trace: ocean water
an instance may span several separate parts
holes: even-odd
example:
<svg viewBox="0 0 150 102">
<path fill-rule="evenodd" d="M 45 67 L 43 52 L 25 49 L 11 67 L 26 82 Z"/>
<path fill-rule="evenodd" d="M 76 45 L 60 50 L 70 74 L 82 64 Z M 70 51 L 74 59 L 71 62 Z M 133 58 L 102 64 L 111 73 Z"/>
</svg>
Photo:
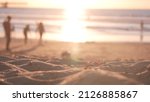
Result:
<svg viewBox="0 0 150 102">
<path fill-rule="evenodd" d="M 12 17 L 12 23 L 15 28 L 15 30 L 12 35 L 12 37 L 17 38 L 23 38 L 23 34 L 22 31 L 25 25 L 29 23 L 31 30 L 29 33 L 29 38 L 37 38 L 38 40 L 39 36 L 36 30 L 36 24 L 39 22 L 43 22 L 45 27 L 46 32 L 43 36 L 45 40 L 68 41 L 79 42 L 85 42 L 89 41 L 96 42 L 94 41 L 101 42 L 139 42 L 140 40 L 140 36 L 141 30 L 140 25 L 141 19 L 144 23 L 144 37 L 143 41 L 146 42 L 150 42 L 150 10 L 112 10 L 114 9 L 108 10 L 110 9 L 105 10 L 99 9 L 85 10 L 83 15 L 80 15 L 80 17 L 75 19 L 76 15 L 76 14 L 71 13 L 72 15 L 69 19 L 65 14 L 65 10 L 61 9 L 49 9 L 17 8 L 0 8 L 0 37 L 4 37 L 4 33 L 2 25 L 2 23 L 7 15 L 13 16 Z"/>
</svg>

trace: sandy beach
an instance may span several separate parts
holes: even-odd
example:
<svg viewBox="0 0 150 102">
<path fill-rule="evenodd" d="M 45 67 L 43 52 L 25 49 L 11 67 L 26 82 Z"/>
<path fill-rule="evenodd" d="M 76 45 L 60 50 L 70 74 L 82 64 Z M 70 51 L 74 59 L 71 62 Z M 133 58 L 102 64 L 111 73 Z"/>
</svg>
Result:
<svg viewBox="0 0 150 102">
<path fill-rule="evenodd" d="M 25 45 L 23 40 L 19 39 L 12 39 L 11 47 L 11 52 L 7 52 L 5 49 L 5 39 L 0 37 L 0 84 L 9 85 L 139 85 L 143 84 L 150 85 L 150 43 L 113 43 L 105 42 L 97 43 L 93 42 L 79 43 L 59 42 L 51 41 L 45 41 L 41 44 L 38 43 L 38 40 L 31 40 Z"/>
</svg>

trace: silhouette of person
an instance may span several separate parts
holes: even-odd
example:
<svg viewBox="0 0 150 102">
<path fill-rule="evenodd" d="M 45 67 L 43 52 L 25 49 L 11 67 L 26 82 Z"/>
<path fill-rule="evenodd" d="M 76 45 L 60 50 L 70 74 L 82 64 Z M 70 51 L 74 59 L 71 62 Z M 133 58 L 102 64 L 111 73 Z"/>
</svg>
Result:
<svg viewBox="0 0 150 102">
<path fill-rule="evenodd" d="M 140 40 L 142 43 L 143 41 L 143 36 L 144 24 L 143 20 L 141 20 L 140 25 L 141 29 Z"/>
<path fill-rule="evenodd" d="M 28 24 L 24 27 L 23 31 L 24 35 L 24 43 L 27 44 L 28 37 L 28 33 L 30 30 L 30 26 Z"/>
<path fill-rule="evenodd" d="M 43 34 L 45 31 L 44 26 L 42 22 L 41 22 L 37 24 L 37 31 L 39 32 L 40 36 L 40 44 L 42 42 L 42 38 Z"/>
<path fill-rule="evenodd" d="M 6 40 L 6 50 L 9 51 L 10 51 L 10 48 L 9 48 L 11 40 L 11 31 L 14 29 L 11 24 L 11 16 L 7 16 L 5 21 L 3 22 L 3 26 L 5 34 Z"/>
</svg>

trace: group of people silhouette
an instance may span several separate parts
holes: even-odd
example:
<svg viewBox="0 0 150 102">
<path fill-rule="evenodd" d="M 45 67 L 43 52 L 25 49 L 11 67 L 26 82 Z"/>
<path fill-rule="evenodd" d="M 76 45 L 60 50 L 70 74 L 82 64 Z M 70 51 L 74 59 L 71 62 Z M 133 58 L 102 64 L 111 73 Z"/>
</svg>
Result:
<svg viewBox="0 0 150 102">
<path fill-rule="evenodd" d="M 11 36 L 13 34 L 11 34 L 14 29 L 15 29 L 13 25 L 12 26 L 11 21 L 12 17 L 11 16 L 7 16 L 3 23 L 4 33 L 5 31 L 6 45 L 6 50 L 9 51 L 10 51 Z M 42 22 L 41 22 L 37 24 L 37 28 L 36 31 L 38 31 L 40 36 L 40 44 L 42 42 L 42 38 L 43 34 L 45 31 L 44 26 Z M 30 30 L 30 26 L 28 23 L 23 29 L 24 39 L 24 43 L 27 44 L 28 38 L 28 33 Z"/>
<path fill-rule="evenodd" d="M 15 29 L 13 25 L 12 26 L 11 21 L 12 17 L 11 16 L 7 16 L 3 23 L 4 33 L 5 31 L 6 45 L 6 50 L 9 51 L 10 51 L 11 36 L 13 34 L 11 34 L 14 29 Z M 36 32 L 37 30 L 40 36 L 39 42 L 41 43 L 42 42 L 42 38 L 43 34 L 45 31 L 45 30 L 44 26 L 42 22 L 39 22 L 37 25 Z M 24 43 L 27 44 L 28 38 L 28 33 L 30 30 L 30 26 L 28 23 L 23 29 L 24 39 Z M 141 43 L 143 40 L 143 33 L 144 27 L 144 23 L 141 19 L 140 26 L 141 30 L 140 39 Z"/>
</svg>

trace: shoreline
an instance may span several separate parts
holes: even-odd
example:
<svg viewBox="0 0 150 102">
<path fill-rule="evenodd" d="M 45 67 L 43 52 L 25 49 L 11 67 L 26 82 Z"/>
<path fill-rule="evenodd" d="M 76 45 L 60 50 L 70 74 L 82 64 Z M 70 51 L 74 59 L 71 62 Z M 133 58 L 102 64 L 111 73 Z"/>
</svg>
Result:
<svg viewBox="0 0 150 102">
<path fill-rule="evenodd" d="M 49 42 L 64 43 L 70 43 L 85 44 L 93 44 L 91 43 L 100 44 L 150 44 L 150 40 L 149 42 L 143 41 L 144 42 L 136 41 L 132 41 L 134 42 L 130 41 L 86 41 L 82 42 L 78 41 L 80 42 L 76 42 L 72 41 L 74 42 L 69 41 L 55 40 L 47 39 L 43 39 L 44 42 Z M 19 42 L 19 40 L 23 42 L 24 40 L 24 38 L 23 37 L 17 38 L 19 37 L 12 37 L 12 41 L 14 41 L 18 40 Z M 29 38 L 29 41 L 37 42 L 36 41 L 38 42 L 39 38 Z M 5 41 L 5 37 L 0 37 L 0 41 L 3 42 Z"/>
</svg>

